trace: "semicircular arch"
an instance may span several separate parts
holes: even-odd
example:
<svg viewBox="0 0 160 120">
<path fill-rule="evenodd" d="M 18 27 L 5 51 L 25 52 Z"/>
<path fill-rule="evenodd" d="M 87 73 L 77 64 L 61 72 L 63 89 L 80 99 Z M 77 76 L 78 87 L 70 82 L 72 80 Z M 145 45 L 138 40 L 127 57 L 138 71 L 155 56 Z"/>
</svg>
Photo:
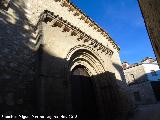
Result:
<svg viewBox="0 0 160 120">
<path fill-rule="evenodd" d="M 103 66 L 103 61 L 98 54 L 98 53 L 88 46 L 83 45 L 80 45 L 76 46 L 70 50 L 70 51 L 67 55 L 66 59 L 69 63 L 69 71 L 72 71 L 73 68 L 77 66 L 75 65 L 81 65 L 85 66 L 88 70 L 91 75 L 91 72 L 93 76 L 94 75 L 99 74 L 105 72 L 105 70 Z"/>
</svg>

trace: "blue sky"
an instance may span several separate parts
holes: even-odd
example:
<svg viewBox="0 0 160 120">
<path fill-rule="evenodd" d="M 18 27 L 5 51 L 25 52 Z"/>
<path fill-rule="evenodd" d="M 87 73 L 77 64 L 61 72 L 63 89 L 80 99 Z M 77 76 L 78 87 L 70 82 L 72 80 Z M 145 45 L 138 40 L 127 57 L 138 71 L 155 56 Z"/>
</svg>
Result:
<svg viewBox="0 0 160 120">
<path fill-rule="evenodd" d="M 135 63 L 139 62 L 144 58 L 148 56 L 149 57 L 155 57 L 145 26 L 140 10 L 137 0 L 71 0 L 74 4 L 80 8 L 80 9 L 97 23 L 106 31 L 108 32 L 115 42 L 119 45 L 121 49 L 120 53 L 121 61 L 127 61 L 130 63 Z"/>
</svg>

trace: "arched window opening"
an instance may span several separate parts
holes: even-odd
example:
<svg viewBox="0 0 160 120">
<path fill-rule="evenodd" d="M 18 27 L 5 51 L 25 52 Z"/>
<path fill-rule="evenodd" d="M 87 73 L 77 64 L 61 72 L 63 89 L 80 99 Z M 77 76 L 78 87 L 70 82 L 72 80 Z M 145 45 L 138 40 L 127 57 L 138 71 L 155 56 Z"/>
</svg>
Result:
<svg viewBox="0 0 160 120">
<path fill-rule="evenodd" d="M 134 81 L 135 79 L 135 78 L 134 74 L 131 74 L 131 80 Z"/>
</svg>

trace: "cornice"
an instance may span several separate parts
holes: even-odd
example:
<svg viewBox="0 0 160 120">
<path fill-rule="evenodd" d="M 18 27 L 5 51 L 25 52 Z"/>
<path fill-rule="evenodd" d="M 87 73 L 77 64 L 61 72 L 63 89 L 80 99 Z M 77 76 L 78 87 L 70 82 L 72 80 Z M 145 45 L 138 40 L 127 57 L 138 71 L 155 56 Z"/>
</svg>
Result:
<svg viewBox="0 0 160 120">
<path fill-rule="evenodd" d="M 111 56 L 113 55 L 113 51 L 109 49 L 109 48 L 105 46 L 101 43 L 100 43 L 95 39 L 94 39 L 90 36 L 85 33 L 78 28 L 72 25 L 72 24 L 65 20 L 62 19 L 64 18 L 57 16 L 59 15 L 54 15 L 54 13 L 47 10 L 46 9 L 42 15 L 41 13 L 40 20 L 38 21 L 42 21 L 46 23 L 49 22 L 51 22 L 51 26 L 54 27 L 59 27 L 63 29 L 62 32 L 70 32 L 71 34 L 71 36 L 77 36 L 77 40 L 79 41 L 83 41 L 85 44 L 86 42 L 90 45 L 95 49 L 98 51 L 101 51 L 101 53 L 105 53 L 105 55 L 107 54 Z"/>
<path fill-rule="evenodd" d="M 106 38 L 112 45 L 114 49 L 116 49 L 119 53 L 120 49 L 119 47 L 109 35 L 106 31 L 105 31 L 96 23 L 83 12 L 76 6 L 68 0 L 53 0 L 56 2 L 60 2 L 62 7 L 67 7 L 69 12 L 73 12 L 73 15 L 76 16 L 80 16 L 79 19 L 82 20 L 91 27 L 98 32 L 100 32 L 102 36 Z"/>
</svg>

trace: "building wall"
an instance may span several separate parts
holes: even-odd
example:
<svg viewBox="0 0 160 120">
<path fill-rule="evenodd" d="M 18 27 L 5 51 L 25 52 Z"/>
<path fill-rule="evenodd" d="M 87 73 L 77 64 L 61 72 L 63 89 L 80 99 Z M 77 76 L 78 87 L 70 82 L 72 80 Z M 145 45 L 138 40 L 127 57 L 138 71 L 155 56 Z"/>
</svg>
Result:
<svg viewBox="0 0 160 120">
<path fill-rule="evenodd" d="M 148 81 L 138 84 L 136 84 L 129 86 L 130 88 L 130 90 L 132 94 L 132 98 L 135 104 L 140 105 L 145 104 L 149 104 L 156 103 L 156 99 L 154 93 L 150 82 Z M 135 92 L 139 92 L 138 93 L 140 97 L 140 100 L 136 100 L 135 96 L 134 95 Z"/>
<path fill-rule="evenodd" d="M 158 64 L 153 64 L 155 63 L 151 64 L 143 64 L 143 65 L 145 72 L 147 75 L 149 81 L 158 81 L 156 80 L 160 79 L 160 70 Z M 153 69 L 155 71 L 156 75 L 152 75 L 151 71 L 152 72 Z"/>
<path fill-rule="evenodd" d="M 147 80 L 147 75 L 146 77 L 143 65 L 140 64 L 140 65 L 135 66 L 124 70 L 124 73 L 126 78 L 126 82 L 129 83 L 138 82 L 142 82 Z"/>
<path fill-rule="evenodd" d="M 30 44 L 29 40 L 32 38 L 34 39 L 32 33 L 33 35 L 33 29 L 30 22 L 27 18 L 25 13 L 26 5 L 24 1 L 22 0 L 14 0 L 10 2 L 8 7 L 4 8 L 0 8 L 0 29 L 1 27 L 0 34 L 0 74 L 1 72 L 0 81 L 0 91 L 1 105 L 5 109 L 1 109 L 0 113 L 5 113 L 11 111 L 20 111 L 24 105 L 28 105 L 24 108 L 23 112 L 27 110 L 32 111 L 32 106 L 34 103 L 33 99 L 35 95 L 33 86 L 36 72 L 35 67 L 36 67 L 37 55 L 32 49 L 30 49 L 28 45 Z"/>
<path fill-rule="evenodd" d="M 124 70 L 125 75 L 127 84 L 128 84 L 130 93 L 131 93 L 132 99 L 135 104 L 148 104 L 155 103 L 156 101 L 151 84 L 146 73 L 146 69 L 145 69 L 143 64 L 140 64 L 138 65 Z M 135 93 L 136 91 L 137 93 L 138 94 L 140 95 L 136 95 L 140 97 L 140 100 L 136 100 L 134 95 Z M 134 79 L 133 77 L 134 74 Z"/>
<path fill-rule="evenodd" d="M 158 0 L 138 0 L 139 2 L 140 7 L 142 12 L 142 16 L 143 15 L 146 26 L 151 42 L 152 45 L 156 55 L 158 63 L 160 64 L 160 33 L 159 35 L 160 30 L 158 26 L 160 26 L 160 17 L 159 19 L 160 14 L 160 10 L 159 5 L 160 7 L 160 1 Z"/>
</svg>

